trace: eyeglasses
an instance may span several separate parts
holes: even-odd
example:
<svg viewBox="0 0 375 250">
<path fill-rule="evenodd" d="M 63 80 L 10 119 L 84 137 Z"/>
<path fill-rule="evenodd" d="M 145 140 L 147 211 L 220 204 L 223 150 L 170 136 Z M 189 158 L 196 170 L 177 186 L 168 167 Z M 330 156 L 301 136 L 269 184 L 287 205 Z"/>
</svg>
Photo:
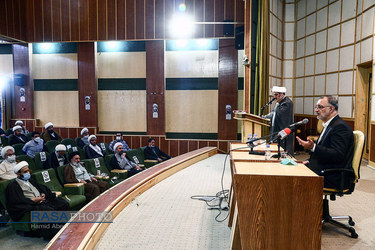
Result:
<svg viewBox="0 0 375 250">
<path fill-rule="evenodd" d="M 314 108 L 317 109 L 322 109 L 328 107 L 332 107 L 332 105 L 325 106 L 319 105 L 315 105 Z"/>
</svg>

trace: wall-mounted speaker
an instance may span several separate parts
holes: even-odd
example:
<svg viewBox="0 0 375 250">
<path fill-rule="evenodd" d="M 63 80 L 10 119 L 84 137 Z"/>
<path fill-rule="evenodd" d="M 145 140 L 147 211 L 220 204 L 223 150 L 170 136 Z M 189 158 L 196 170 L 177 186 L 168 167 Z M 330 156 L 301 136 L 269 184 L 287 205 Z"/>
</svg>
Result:
<svg viewBox="0 0 375 250">
<path fill-rule="evenodd" d="M 14 85 L 19 86 L 24 86 L 25 84 L 26 76 L 23 74 L 14 74 Z"/>
</svg>

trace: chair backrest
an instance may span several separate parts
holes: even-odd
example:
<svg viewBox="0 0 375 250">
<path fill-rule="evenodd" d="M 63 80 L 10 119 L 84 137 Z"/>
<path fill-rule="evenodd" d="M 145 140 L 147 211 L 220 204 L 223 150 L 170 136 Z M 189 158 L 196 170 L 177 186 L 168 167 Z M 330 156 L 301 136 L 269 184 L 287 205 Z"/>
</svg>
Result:
<svg viewBox="0 0 375 250">
<path fill-rule="evenodd" d="M 22 149 L 24 146 L 24 144 L 18 143 L 16 144 L 14 144 L 13 147 L 15 150 L 15 155 L 17 156 L 21 155 L 25 155 L 25 153 Z"/>
<path fill-rule="evenodd" d="M 112 168 L 110 164 L 110 162 L 111 158 L 115 155 L 113 154 L 107 154 L 105 157 L 105 163 L 107 167 L 108 170 L 112 170 Z"/>
<path fill-rule="evenodd" d="M 27 155 L 18 155 L 20 156 L 16 156 L 16 160 L 17 162 L 26 161 L 28 163 L 29 167 L 29 169 L 31 169 L 33 173 L 42 170 L 41 168 L 37 168 L 33 159 Z"/>
<path fill-rule="evenodd" d="M 108 175 L 110 175 L 110 173 L 105 165 L 104 160 L 104 159 L 100 157 L 101 158 L 89 159 L 83 160 L 84 164 L 85 167 L 88 172 L 94 175 L 97 175 L 99 169 L 100 173 L 105 173 Z"/>
<path fill-rule="evenodd" d="M 61 180 L 62 184 L 65 184 L 66 182 L 64 178 L 64 171 L 65 167 L 69 166 L 67 165 L 62 165 L 64 166 L 59 166 L 56 170 L 58 178 Z"/>
<path fill-rule="evenodd" d="M 365 146 L 365 136 L 363 132 L 361 131 L 353 131 L 354 139 L 354 150 L 352 164 L 353 169 L 355 174 L 355 178 L 354 182 L 358 182 L 358 180 L 360 177 L 359 171 Z"/>
<path fill-rule="evenodd" d="M 40 152 L 36 154 L 34 158 L 36 168 L 41 169 L 45 168 L 43 166 L 46 164 L 47 158 L 49 155 L 49 153 L 47 152 Z"/>
<path fill-rule="evenodd" d="M 319 119 L 318 118 L 317 129 L 317 133 L 320 134 L 321 134 L 321 133 L 323 129 L 323 121 Z"/>
<path fill-rule="evenodd" d="M 73 152 L 77 152 L 75 151 L 79 152 L 80 158 L 82 160 L 86 159 L 86 156 L 84 150 L 83 151 L 80 147 L 76 146 L 71 147 L 73 148 L 68 149 L 68 155 Z"/>
<path fill-rule="evenodd" d="M 107 143 L 101 142 L 102 143 L 98 143 L 98 145 L 102 150 L 106 152 L 106 154 L 110 154 L 111 152 L 109 149 L 109 147 Z"/>
<path fill-rule="evenodd" d="M 51 153 L 55 151 L 55 147 L 60 143 L 56 140 L 51 140 L 47 142 L 45 143 L 47 144 L 45 144 L 49 153 Z"/>
<path fill-rule="evenodd" d="M 143 148 L 139 148 L 137 149 L 133 149 L 126 151 L 127 156 L 129 159 L 137 164 L 143 164 L 145 159 L 143 150 L 144 150 Z"/>
<path fill-rule="evenodd" d="M 47 170 L 41 171 L 37 173 L 32 174 L 37 182 L 38 183 L 46 186 L 52 191 L 59 191 L 63 193 L 64 190 L 59 181 L 57 178 L 56 174 L 54 169 L 49 169 Z"/>
<path fill-rule="evenodd" d="M 6 137 L 0 136 L 0 145 L 2 145 L 4 147 L 8 145 L 9 145 L 8 139 Z"/>
<path fill-rule="evenodd" d="M 64 139 L 60 142 L 66 146 L 70 145 L 72 147 L 78 145 L 73 141 L 74 140 L 70 138 L 66 138 Z"/>
<path fill-rule="evenodd" d="M 13 178 L 12 180 L 10 180 L 0 181 L 0 201 L 4 208 L 6 209 L 6 193 L 5 191 L 8 184 L 14 180 Z"/>
</svg>

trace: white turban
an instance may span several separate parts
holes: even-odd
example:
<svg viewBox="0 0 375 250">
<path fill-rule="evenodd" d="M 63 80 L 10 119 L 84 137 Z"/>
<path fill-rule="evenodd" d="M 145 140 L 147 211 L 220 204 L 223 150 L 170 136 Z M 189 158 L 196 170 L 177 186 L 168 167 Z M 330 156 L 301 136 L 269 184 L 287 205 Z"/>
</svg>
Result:
<svg viewBox="0 0 375 250">
<path fill-rule="evenodd" d="M 18 124 L 22 126 L 23 124 L 24 123 L 20 120 L 17 120 L 15 123 L 15 125 L 19 125 Z"/>
<path fill-rule="evenodd" d="M 53 123 L 49 122 L 46 124 L 45 125 L 45 129 L 46 129 L 51 126 L 53 126 Z"/>
<path fill-rule="evenodd" d="M 22 129 L 22 127 L 18 125 L 16 126 L 14 126 L 12 130 L 13 130 L 13 132 L 19 129 Z"/>
<path fill-rule="evenodd" d="M 13 150 L 11 151 L 15 152 L 15 149 L 11 146 L 8 146 L 4 147 L 1 151 L 1 155 L 4 159 L 5 158 L 5 154 L 6 154 L 8 150 Z"/>
<path fill-rule="evenodd" d="M 275 86 L 272 88 L 272 92 L 281 93 L 286 93 L 286 88 L 284 87 Z"/>
<path fill-rule="evenodd" d="M 83 128 L 81 131 L 81 135 L 82 135 L 86 132 L 88 132 L 88 128 Z"/>
<path fill-rule="evenodd" d="M 122 143 L 121 142 L 117 142 L 114 146 L 113 148 L 115 152 L 118 146 L 122 146 Z"/>
<path fill-rule="evenodd" d="M 22 161 L 20 162 L 14 166 L 14 172 L 15 174 L 19 172 L 19 170 L 26 166 L 29 166 L 27 162 L 26 161 Z"/>
<path fill-rule="evenodd" d="M 66 151 L 66 146 L 63 144 L 59 144 L 55 147 L 55 151 Z"/>
<path fill-rule="evenodd" d="M 89 143 L 90 142 L 92 138 L 96 138 L 94 139 L 98 138 L 94 135 L 90 135 L 88 138 Z"/>
</svg>

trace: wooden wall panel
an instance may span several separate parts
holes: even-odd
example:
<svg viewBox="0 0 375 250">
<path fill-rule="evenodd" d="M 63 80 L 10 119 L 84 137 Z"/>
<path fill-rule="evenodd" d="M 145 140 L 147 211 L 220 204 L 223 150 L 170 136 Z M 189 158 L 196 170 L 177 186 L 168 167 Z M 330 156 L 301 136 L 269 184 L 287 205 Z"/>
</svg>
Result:
<svg viewBox="0 0 375 250">
<path fill-rule="evenodd" d="M 8 25 L 6 15 L 7 14 L 6 9 L 6 2 L 5 0 L 1 0 L 0 3 L 0 34 L 5 35 L 9 34 L 8 33 L 7 31 L 8 29 Z"/>
<path fill-rule="evenodd" d="M 13 101 L 15 109 L 15 118 L 26 118 L 30 119 L 34 118 L 34 109 L 33 94 L 33 90 L 30 79 L 29 54 L 29 49 L 28 44 L 13 44 L 13 66 L 14 74 L 22 74 L 24 77 L 23 85 L 22 87 L 14 85 L 14 90 Z M 20 102 L 20 88 L 25 88 L 25 102 Z"/>
<path fill-rule="evenodd" d="M 373 124 L 371 124 L 371 134 L 370 132 L 371 136 L 369 144 L 370 143 L 369 145 L 375 145 L 375 125 Z M 370 147 L 370 151 L 369 155 L 370 161 L 375 162 L 375 147 Z"/>
<path fill-rule="evenodd" d="M 204 20 L 204 6 L 203 1 L 195 1 L 195 12 L 194 19 L 198 22 L 203 22 Z M 203 38 L 204 36 L 204 25 L 196 25 L 195 33 L 195 37 L 198 38 Z"/>
<path fill-rule="evenodd" d="M 135 148 L 133 149 L 141 147 L 140 138 L 141 137 L 132 137 L 132 148 Z"/>
<path fill-rule="evenodd" d="M 107 40 L 107 28 L 106 30 L 107 22 L 107 15 L 106 10 L 107 12 L 106 5 L 106 0 L 98 0 L 98 40 Z"/>
<path fill-rule="evenodd" d="M 165 18 L 164 20 L 165 14 L 165 7 L 164 0 L 160 1 L 161 0 L 156 0 L 155 3 L 155 24 L 154 22 L 155 28 L 155 38 L 158 39 L 163 39 L 165 36 Z"/>
<path fill-rule="evenodd" d="M 88 42 L 86 43 L 78 43 L 78 78 L 79 100 L 79 116 L 80 120 L 79 122 L 81 127 L 98 127 L 97 106 L 97 81 L 95 69 L 96 55 L 95 44 L 92 42 Z M 91 100 L 91 105 L 90 110 L 85 110 L 85 96 L 90 96 Z"/>
<path fill-rule="evenodd" d="M 209 146 L 208 145 L 208 141 L 200 141 L 197 143 L 199 143 L 198 147 L 201 148 Z"/>
<path fill-rule="evenodd" d="M 52 37 L 52 41 L 61 41 L 61 1 L 59 0 L 52 0 L 51 6 L 52 12 L 52 31 L 53 29 Z"/>
<path fill-rule="evenodd" d="M 129 40 L 135 39 L 135 1 L 133 0 L 126 0 L 126 39 Z"/>
<path fill-rule="evenodd" d="M 84 41 L 89 40 L 89 0 L 80 0 L 79 3 L 79 39 L 80 41 Z"/>
<path fill-rule="evenodd" d="M 70 31 L 70 6 L 69 1 L 61 1 L 61 21 L 62 29 L 61 27 L 62 33 L 62 41 L 69 41 L 71 40 Z M 39 41 L 36 38 L 35 36 L 35 41 Z"/>
<path fill-rule="evenodd" d="M 44 34 L 43 35 L 43 39 L 46 41 L 50 41 L 54 40 L 52 38 L 52 7 L 51 0 L 43 0 L 42 5 L 43 3 L 43 30 Z"/>
<path fill-rule="evenodd" d="M 174 36 L 168 32 L 168 26 L 172 16 L 179 11 L 179 5 L 185 2 L 187 14 L 193 16 L 196 22 L 220 22 L 234 19 L 238 22 L 243 22 L 243 16 L 244 4 L 242 0 L 207 0 L 203 1 L 189 0 L 30 0 L 26 1 L 18 0 L 0 0 L 0 34 L 29 42 L 70 41 L 124 40 L 165 39 L 170 39 Z M 223 25 L 203 24 L 196 24 L 195 38 L 223 37 Z"/>
<path fill-rule="evenodd" d="M 213 0 L 205 0 L 204 3 L 204 15 L 205 17 L 204 21 L 207 22 L 214 22 L 215 15 L 213 10 L 215 9 L 215 1 Z M 205 26 L 204 24 L 204 36 L 208 38 L 214 37 L 214 25 L 210 24 L 206 24 Z"/>
<path fill-rule="evenodd" d="M 215 8 L 214 15 L 215 22 L 223 22 L 224 20 L 224 0 L 216 0 L 215 3 Z M 222 37 L 224 35 L 223 31 L 223 27 L 225 27 L 221 24 L 219 24 L 214 26 L 215 30 L 214 37 L 218 36 Z"/>
<path fill-rule="evenodd" d="M 135 20 L 136 24 L 136 39 L 140 39 L 141 40 L 145 38 L 145 5 L 144 0 L 139 0 L 135 1 L 135 16 L 136 16 Z"/>
<path fill-rule="evenodd" d="M 147 39 L 152 39 L 154 38 L 154 34 L 155 28 L 154 30 L 155 21 L 154 23 L 155 14 L 154 12 L 155 8 L 154 4 L 155 4 L 154 0 L 146 0 L 145 5 L 145 14 L 146 12 L 145 19 L 145 28 L 146 26 L 145 37 Z"/>
<path fill-rule="evenodd" d="M 116 0 L 107 0 L 107 40 L 115 40 L 117 39 L 116 30 L 117 32 L 116 25 L 116 21 L 117 23 L 116 17 L 117 13 L 116 8 Z"/>
<path fill-rule="evenodd" d="M 13 2 L 13 12 L 14 30 L 14 37 L 19 38 L 20 40 L 21 36 L 21 32 L 22 34 L 21 27 L 21 8 L 23 9 L 21 6 L 20 0 L 16 0 L 14 1 Z"/>
<path fill-rule="evenodd" d="M 169 152 L 168 154 L 172 157 L 178 156 L 180 154 L 178 153 L 179 149 L 178 140 L 170 140 L 169 143 Z"/>
<path fill-rule="evenodd" d="M 43 9 L 42 5 L 42 1 L 38 0 L 34 0 L 34 12 L 33 14 L 35 22 L 34 27 L 34 41 L 38 41 L 40 42 L 44 41 L 43 21 L 44 19 L 44 18 L 42 10 Z M 70 31 L 70 26 L 69 29 Z M 70 36 L 69 39 L 70 41 Z"/>
<path fill-rule="evenodd" d="M 165 115 L 164 80 L 164 41 L 146 41 L 146 81 L 147 103 L 147 133 L 150 135 L 165 135 Z M 158 118 L 153 118 L 152 109 L 154 103 L 158 104 Z"/>
<path fill-rule="evenodd" d="M 229 120 L 226 119 L 226 105 L 231 105 L 231 110 L 237 110 L 238 97 L 237 84 L 238 73 L 237 58 L 238 54 L 235 48 L 235 39 L 226 39 L 224 40 L 219 40 L 219 77 L 218 81 L 219 87 L 218 92 L 219 90 L 218 121 L 218 139 L 233 140 L 237 139 L 237 120 L 233 119 L 231 111 L 231 119 Z"/>
<path fill-rule="evenodd" d="M 179 143 L 179 155 L 189 152 L 188 143 L 190 141 L 184 140 L 180 140 Z"/>
<path fill-rule="evenodd" d="M 77 1 L 70 1 L 70 18 L 71 26 L 70 24 L 71 37 L 71 41 L 78 41 L 79 39 L 79 21 L 80 23 L 79 14 L 79 2 Z"/>
<path fill-rule="evenodd" d="M 89 40 L 94 41 L 98 39 L 98 34 L 97 30 L 98 26 L 97 24 L 98 20 L 98 15 L 97 0 L 89 0 L 89 9 L 88 32 Z"/>
<path fill-rule="evenodd" d="M 198 149 L 198 141 L 196 141 L 190 140 L 189 143 L 189 152 L 194 150 Z"/>
<path fill-rule="evenodd" d="M 117 21 L 116 19 L 117 25 L 117 39 L 120 40 L 124 40 L 125 38 L 125 29 L 126 31 L 125 24 L 125 18 L 126 18 L 125 14 L 125 10 L 126 0 L 117 0 Z"/>
</svg>

